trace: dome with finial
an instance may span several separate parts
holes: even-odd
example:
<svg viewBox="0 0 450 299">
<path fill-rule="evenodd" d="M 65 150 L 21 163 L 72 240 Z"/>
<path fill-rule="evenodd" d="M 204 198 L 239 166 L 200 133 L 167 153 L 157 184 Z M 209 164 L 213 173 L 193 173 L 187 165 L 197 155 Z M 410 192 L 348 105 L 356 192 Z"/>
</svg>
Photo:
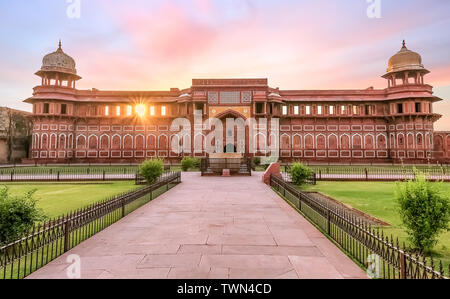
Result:
<svg viewBox="0 0 450 299">
<path fill-rule="evenodd" d="M 75 60 L 63 51 L 61 45 L 61 41 L 59 41 L 59 45 L 58 49 L 54 52 L 44 56 L 41 69 L 38 73 L 47 72 L 56 72 L 65 74 L 69 75 L 73 75 L 77 76 L 76 65 Z"/>
<path fill-rule="evenodd" d="M 413 70 L 422 70 L 426 71 L 423 65 L 421 56 L 417 53 L 407 49 L 405 40 L 403 41 L 403 45 L 400 51 L 389 59 L 387 73 L 393 73 L 402 71 Z"/>
</svg>

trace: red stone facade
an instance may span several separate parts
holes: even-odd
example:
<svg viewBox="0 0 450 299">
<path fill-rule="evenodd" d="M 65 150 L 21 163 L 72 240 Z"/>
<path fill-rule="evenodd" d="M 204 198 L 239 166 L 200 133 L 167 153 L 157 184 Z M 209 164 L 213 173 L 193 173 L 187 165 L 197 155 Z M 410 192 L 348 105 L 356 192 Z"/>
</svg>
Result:
<svg viewBox="0 0 450 299">
<path fill-rule="evenodd" d="M 168 91 L 130 92 L 90 90 L 77 90 L 74 82 L 80 79 L 68 56 L 59 48 L 44 64 L 42 70 L 37 73 L 42 79 L 42 85 L 34 88 L 33 96 L 25 101 L 33 105 L 33 123 L 31 159 L 26 162 L 51 163 L 80 162 L 111 163 L 138 162 L 151 157 L 160 157 L 175 161 L 187 155 L 206 156 L 205 145 L 208 131 L 193 126 L 190 134 L 180 137 L 179 128 L 172 126 L 173 119 L 184 117 L 194 123 L 194 112 L 199 111 L 204 121 L 212 117 L 224 120 L 228 118 L 257 119 L 266 118 L 270 124 L 271 119 L 278 118 L 281 124 L 275 133 L 269 126 L 260 127 L 261 131 L 255 136 L 249 136 L 248 127 L 245 133 L 245 151 L 247 156 L 264 156 L 268 153 L 260 149 L 254 154 L 249 152 L 248 144 L 249 138 L 268 144 L 277 142 L 279 146 L 279 155 L 284 161 L 296 160 L 337 163 L 351 162 L 358 163 L 386 163 L 399 162 L 410 163 L 445 162 L 450 160 L 450 132 L 434 132 L 433 125 L 442 116 L 433 112 L 433 103 L 442 99 L 433 96 L 432 86 L 425 84 L 423 78 L 427 71 L 423 68 L 396 69 L 397 65 L 391 66 L 384 78 L 388 79 L 387 89 L 341 90 L 282 90 L 269 87 L 267 79 L 194 79 L 191 87 L 187 89 L 172 89 Z M 190 149 L 178 154 L 170 149 L 173 137 L 180 144 L 190 144 Z M 57 62 L 51 67 L 51 60 L 59 61 L 69 59 L 69 64 L 62 68 Z M 238 149 L 242 141 L 235 138 L 231 145 Z M 279 136 L 279 140 L 273 140 L 272 136 Z M 231 143 L 224 140 L 222 145 Z M 224 137 L 229 133 L 224 129 Z"/>
</svg>

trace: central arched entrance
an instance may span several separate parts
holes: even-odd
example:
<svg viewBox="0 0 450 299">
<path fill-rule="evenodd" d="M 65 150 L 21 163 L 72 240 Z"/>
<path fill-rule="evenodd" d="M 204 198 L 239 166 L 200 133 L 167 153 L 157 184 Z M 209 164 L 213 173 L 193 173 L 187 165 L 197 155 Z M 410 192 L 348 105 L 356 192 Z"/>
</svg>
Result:
<svg viewBox="0 0 450 299">
<path fill-rule="evenodd" d="M 235 144 L 232 144 L 231 143 L 227 144 L 224 148 L 224 153 L 237 153 L 237 148 Z"/>
<path fill-rule="evenodd" d="M 222 139 L 223 151 L 225 153 L 240 153 L 244 156 L 248 156 L 248 136 L 249 134 L 248 129 L 246 126 L 246 118 L 240 113 L 236 111 L 230 109 L 216 116 L 216 117 L 222 121 L 223 129 L 223 141 Z M 233 120 L 234 127 L 227 128 L 227 120 L 229 119 Z"/>
</svg>

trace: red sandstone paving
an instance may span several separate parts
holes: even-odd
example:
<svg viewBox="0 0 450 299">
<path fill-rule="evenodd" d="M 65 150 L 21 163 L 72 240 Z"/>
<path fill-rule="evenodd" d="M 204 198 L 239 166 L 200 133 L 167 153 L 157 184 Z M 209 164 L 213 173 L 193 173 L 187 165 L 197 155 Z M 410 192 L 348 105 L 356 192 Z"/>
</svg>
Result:
<svg viewBox="0 0 450 299">
<path fill-rule="evenodd" d="M 309 278 L 367 278 L 366 274 L 315 228 L 269 188 L 261 182 L 261 174 L 257 173 L 252 177 L 201 177 L 196 173 L 185 173 L 182 179 L 183 183 L 78 246 L 28 277 L 32 279 L 53 278 L 66 278 L 67 265 L 66 258 L 72 254 L 78 254 L 81 259 L 82 278 L 112 279 L 117 278 L 193 278 L 202 279 L 253 278 L 257 279 L 268 278 L 288 279 Z"/>
</svg>

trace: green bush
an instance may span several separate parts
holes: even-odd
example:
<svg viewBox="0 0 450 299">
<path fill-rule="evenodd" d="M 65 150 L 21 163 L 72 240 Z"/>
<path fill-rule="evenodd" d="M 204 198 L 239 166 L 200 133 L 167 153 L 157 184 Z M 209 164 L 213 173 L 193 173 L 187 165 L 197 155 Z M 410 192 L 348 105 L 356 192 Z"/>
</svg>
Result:
<svg viewBox="0 0 450 299">
<path fill-rule="evenodd" d="M 199 158 L 185 157 L 182 159 L 181 166 L 182 170 L 184 171 L 188 171 L 195 168 L 198 169 L 200 168 L 201 161 Z"/>
<path fill-rule="evenodd" d="M 4 245 L 20 238 L 31 229 L 36 222 L 43 221 L 46 219 L 42 210 L 37 208 L 37 200 L 33 197 L 36 190 L 28 192 L 21 196 L 11 196 L 7 187 L 0 188 L 0 244 Z"/>
<path fill-rule="evenodd" d="M 199 158 L 193 158 L 194 160 L 194 168 L 199 169 L 200 169 L 201 165 L 201 159 Z"/>
<path fill-rule="evenodd" d="M 254 157 L 253 160 L 253 165 L 257 167 L 261 165 L 261 158 L 259 157 Z"/>
<path fill-rule="evenodd" d="M 295 163 L 291 166 L 290 171 L 290 175 L 292 179 L 292 182 L 297 185 L 301 185 L 305 184 L 307 180 L 313 173 L 311 169 L 301 163 Z"/>
<path fill-rule="evenodd" d="M 143 162 L 140 166 L 139 171 L 141 176 L 144 177 L 147 182 L 147 183 L 151 184 L 155 183 L 158 178 L 163 174 L 164 170 L 164 164 L 162 160 L 160 159 L 150 159 L 152 160 L 147 160 Z"/>
<path fill-rule="evenodd" d="M 410 241 L 414 249 L 422 251 L 430 251 L 437 243 L 439 235 L 445 230 L 449 230 L 450 210 L 449 199 L 441 194 L 441 187 L 440 183 L 431 183 L 426 179 L 424 174 L 414 169 L 416 178 L 412 181 L 404 183 L 398 183 L 395 197 L 398 204 L 399 212 Z"/>
</svg>

